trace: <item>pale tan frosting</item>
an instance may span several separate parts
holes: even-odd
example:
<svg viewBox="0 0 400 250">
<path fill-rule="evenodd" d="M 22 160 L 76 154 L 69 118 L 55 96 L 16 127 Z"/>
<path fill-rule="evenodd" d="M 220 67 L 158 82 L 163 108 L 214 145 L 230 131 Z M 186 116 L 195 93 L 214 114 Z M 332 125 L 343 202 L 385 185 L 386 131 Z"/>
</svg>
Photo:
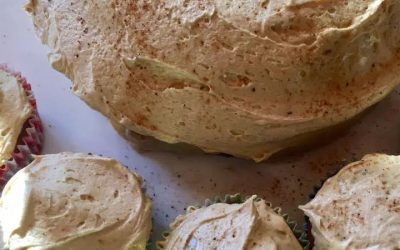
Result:
<svg viewBox="0 0 400 250">
<path fill-rule="evenodd" d="M 280 150 L 298 143 L 316 131 L 344 122 L 383 98 L 400 82 L 399 64 L 400 33 L 397 26 L 400 21 L 400 2 L 396 0 L 270 0 L 231 1 L 227 0 L 117 0 L 110 1 L 82 0 L 35 0 L 28 3 L 26 8 L 32 15 L 37 34 L 45 44 L 52 48 L 49 59 L 53 67 L 62 72 L 73 81 L 73 91 L 92 107 L 129 130 L 171 143 L 181 142 L 195 145 L 209 152 L 223 152 L 260 161 Z"/>
<path fill-rule="evenodd" d="M 203 208 L 198 209 L 182 216 L 178 216 L 176 220 L 171 226 L 172 231 L 163 245 L 165 250 L 188 250 L 217 249 L 225 250 L 234 249 L 258 249 L 262 250 L 285 249 L 289 249 L 294 250 L 302 248 L 293 234 L 283 217 L 274 212 L 263 200 L 257 200 L 252 197 L 242 204 L 227 204 L 219 203 Z"/>
<path fill-rule="evenodd" d="M 110 159 L 80 154 L 63 153 L 55 155 L 37 156 L 32 164 L 21 170 L 7 183 L 0 200 L 0 222 L 4 245 L 0 249 L 42 250 L 47 249 L 124 250 L 136 250 L 145 249 L 151 228 L 151 203 L 141 190 L 141 181 L 140 177 L 132 173 L 115 161 Z"/>
<path fill-rule="evenodd" d="M 1 165 L 12 157 L 12 153 L 15 149 L 19 136 L 25 123 L 32 113 L 32 108 L 30 104 L 25 91 L 22 85 L 18 83 L 18 79 L 6 71 L 0 69 L 0 165 Z"/>
<path fill-rule="evenodd" d="M 315 250 L 391 250 L 400 248 L 400 156 L 391 156 L 380 154 L 366 155 L 362 160 L 348 165 L 335 176 L 327 180 L 314 199 L 306 205 L 300 207 L 310 219 L 312 224 L 312 233 L 315 239 Z"/>
</svg>

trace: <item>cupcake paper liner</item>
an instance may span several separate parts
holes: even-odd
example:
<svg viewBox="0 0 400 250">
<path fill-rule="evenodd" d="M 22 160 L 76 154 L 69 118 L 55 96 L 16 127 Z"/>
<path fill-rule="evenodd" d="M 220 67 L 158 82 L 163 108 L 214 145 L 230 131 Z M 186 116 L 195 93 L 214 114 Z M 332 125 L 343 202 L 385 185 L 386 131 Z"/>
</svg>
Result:
<svg viewBox="0 0 400 250">
<path fill-rule="evenodd" d="M 14 76 L 23 87 L 30 103 L 33 109 L 31 115 L 26 121 L 20 134 L 15 148 L 11 158 L 4 165 L 0 166 L 0 191 L 2 191 L 8 180 L 18 171 L 30 163 L 33 159 L 32 154 L 40 154 L 43 147 L 44 138 L 43 127 L 37 109 L 36 101 L 32 92 L 31 86 L 21 74 L 10 69 L 5 65 L 0 65 L 0 69 Z"/>
<path fill-rule="evenodd" d="M 290 219 L 288 215 L 282 212 L 282 209 L 279 207 L 274 207 L 271 202 L 266 202 L 267 206 L 273 209 L 275 213 L 283 217 L 290 228 L 303 248 L 305 250 L 310 250 L 310 244 L 308 241 L 308 237 L 305 231 L 299 228 L 298 227 L 296 222 Z M 243 196 L 240 194 L 236 194 L 232 195 L 226 195 L 222 198 L 217 196 L 213 199 L 209 199 L 205 200 L 204 205 L 196 206 L 189 206 L 186 211 L 186 213 L 190 213 L 198 209 L 203 207 L 207 207 L 211 205 L 219 203 L 234 204 L 240 204 L 245 202 L 250 196 Z M 162 238 L 164 238 L 156 243 L 156 249 L 163 250 L 170 234 L 170 230 L 168 230 L 163 233 Z M 261 199 L 260 197 L 256 199 Z"/>
</svg>

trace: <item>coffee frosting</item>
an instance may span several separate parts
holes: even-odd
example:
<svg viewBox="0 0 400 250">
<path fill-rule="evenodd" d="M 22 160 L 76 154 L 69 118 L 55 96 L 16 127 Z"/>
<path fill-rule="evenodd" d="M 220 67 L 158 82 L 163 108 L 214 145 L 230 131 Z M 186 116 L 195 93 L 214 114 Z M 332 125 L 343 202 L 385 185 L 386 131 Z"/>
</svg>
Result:
<svg viewBox="0 0 400 250">
<path fill-rule="evenodd" d="M 259 161 L 282 149 L 305 142 L 316 132 L 348 120 L 386 96 L 400 81 L 399 43 L 400 2 L 396 0 L 253 0 L 249 1 L 211 0 L 118 0 L 108 1 L 86 0 L 30 0 L 26 8 L 32 15 L 35 28 L 40 39 L 52 49 L 49 59 L 53 67 L 72 79 L 74 92 L 93 108 L 103 113 L 113 122 L 129 130 L 170 143 L 188 143 L 199 147 L 208 152 L 222 152 Z"/>
<path fill-rule="evenodd" d="M 11 74 L 1 69 L 0 70 L 0 166 L 12 157 L 12 153 L 15 149 L 19 136 L 25 123 L 32 113 L 32 109 L 25 91 L 22 85 L 19 83 L 17 78 Z"/>
<path fill-rule="evenodd" d="M 165 242 L 161 243 L 163 250 L 180 250 L 189 249 L 193 250 L 208 249 L 264 249 L 290 249 L 294 250 L 302 248 L 293 234 L 283 217 L 274 212 L 272 208 L 267 205 L 264 200 L 259 200 L 252 196 L 242 204 L 229 204 L 219 203 L 207 207 L 194 210 L 185 215 L 178 216 L 176 220 L 171 226 L 172 231 Z"/>
<path fill-rule="evenodd" d="M 366 155 L 362 160 L 351 164 L 342 169 L 338 174 L 326 181 L 318 192 L 315 198 L 306 205 L 300 207 L 310 219 L 312 226 L 312 233 L 315 239 L 315 250 L 349 250 L 353 249 L 374 250 L 391 250 L 400 248 L 400 181 L 400 156 L 391 156 L 380 154 Z"/>
<path fill-rule="evenodd" d="M 132 173 L 115 161 L 110 159 L 80 154 L 63 153 L 55 155 L 37 156 L 31 164 L 14 175 L 4 188 L 0 202 L 0 223 L 1 233 L 3 237 L 1 249 L 25 250 L 48 249 L 122 250 L 145 249 L 151 228 L 151 201 L 142 193 L 140 177 Z"/>
</svg>

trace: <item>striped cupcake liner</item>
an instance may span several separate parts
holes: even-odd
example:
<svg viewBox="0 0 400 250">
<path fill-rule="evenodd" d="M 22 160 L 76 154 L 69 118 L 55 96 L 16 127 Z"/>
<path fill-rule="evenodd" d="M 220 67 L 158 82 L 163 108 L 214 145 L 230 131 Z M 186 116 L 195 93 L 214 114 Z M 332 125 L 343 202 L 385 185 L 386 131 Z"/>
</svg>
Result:
<svg viewBox="0 0 400 250">
<path fill-rule="evenodd" d="M 30 85 L 24 77 L 18 72 L 11 70 L 5 65 L 0 64 L 0 70 L 5 71 L 15 77 L 24 89 L 31 105 L 33 109 L 32 113 L 25 123 L 21 132 L 14 151 L 10 160 L 0 167 L 0 191 L 2 191 L 8 180 L 18 171 L 29 164 L 33 159 L 32 154 L 40 154 L 42 150 L 44 141 L 44 129 L 37 111 L 37 105 Z"/>
<path fill-rule="evenodd" d="M 308 237 L 305 231 L 298 227 L 297 223 L 291 219 L 289 217 L 287 214 L 283 213 L 281 207 L 274 207 L 271 202 L 266 202 L 267 206 L 273 209 L 274 212 L 283 217 L 303 248 L 305 250 L 310 250 L 310 244 L 308 241 Z M 219 203 L 232 204 L 241 204 L 245 202 L 251 196 L 243 196 L 240 194 L 235 194 L 233 195 L 226 195 L 223 197 L 218 197 L 218 196 L 213 199 L 209 199 L 205 200 L 204 205 L 196 206 L 189 206 L 186 211 L 186 213 L 190 213 L 198 209 L 203 207 L 207 207 L 211 205 Z M 162 234 L 162 239 L 156 243 L 156 249 L 160 250 L 164 250 L 170 234 L 170 231 L 167 231 Z M 262 198 L 256 198 L 260 200 Z"/>
</svg>

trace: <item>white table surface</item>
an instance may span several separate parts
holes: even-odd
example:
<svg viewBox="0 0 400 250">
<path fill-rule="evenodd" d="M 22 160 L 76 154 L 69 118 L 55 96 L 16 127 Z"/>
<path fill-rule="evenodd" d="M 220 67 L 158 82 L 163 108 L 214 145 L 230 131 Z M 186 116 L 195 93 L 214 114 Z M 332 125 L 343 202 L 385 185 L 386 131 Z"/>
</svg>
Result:
<svg viewBox="0 0 400 250">
<path fill-rule="evenodd" d="M 33 31 L 33 26 L 29 16 L 22 10 L 24 0 L 0 0 L 0 63 L 5 63 L 24 74 L 32 85 L 37 101 L 40 114 L 45 127 L 46 139 L 44 153 L 56 153 L 65 151 L 78 152 L 89 152 L 115 158 L 144 177 L 146 181 L 147 193 L 154 201 L 153 222 L 154 229 L 153 238 L 159 238 L 160 232 L 166 228 L 178 214 L 183 213 L 186 205 L 202 203 L 208 197 L 239 192 L 246 195 L 257 194 L 272 202 L 275 206 L 280 206 L 301 224 L 304 218 L 297 206 L 306 202 L 313 187 L 330 172 L 335 170 L 342 160 L 358 159 L 364 154 L 374 152 L 383 152 L 391 154 L 400 153 L 400 89 L 398 89 L 348 130 L 345 134 L 334 139 L 329 143 L 306 152 L 258 164 L 249 161 L 215 155 L 152 151 L 137 152 L 122 138 L 114 130 L 104 117 L 91 109 L 83 102 L 69 91 L 70 81 L 61 74 L 52 69 L 47 60 L 47 48 L 39 42 Z"/>
</svg>

